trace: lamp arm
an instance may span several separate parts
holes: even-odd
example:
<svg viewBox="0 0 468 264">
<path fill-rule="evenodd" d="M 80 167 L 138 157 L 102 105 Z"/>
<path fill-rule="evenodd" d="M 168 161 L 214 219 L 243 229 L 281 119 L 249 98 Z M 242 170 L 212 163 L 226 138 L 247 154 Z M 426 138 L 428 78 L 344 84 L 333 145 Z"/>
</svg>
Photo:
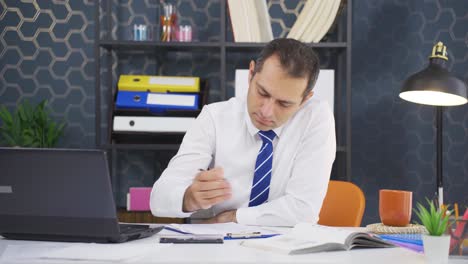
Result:
<svg viewBox="0 0 468 264">
<path fill-rule="evenodd" d="M 438 197 L 438 201 L 439 207 L 443 205 L 443 134 L 442 136 L 443 128 L 443 106 L 436 106 L 436 121 L 435 119 L 436 125 L 436 164 L 437 188 L 436 193 Z"/>
</svg>

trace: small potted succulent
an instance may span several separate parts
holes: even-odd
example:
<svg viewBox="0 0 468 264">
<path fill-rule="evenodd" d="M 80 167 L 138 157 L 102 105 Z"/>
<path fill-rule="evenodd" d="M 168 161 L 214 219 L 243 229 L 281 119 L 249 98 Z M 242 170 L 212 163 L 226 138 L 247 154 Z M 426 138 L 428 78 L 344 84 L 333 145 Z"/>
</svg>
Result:
<svg viewBox="0 0 468 264">
<path fill-rule="evenodd" d="M 449 225 L 449 219 L 450 211 L 447 211 L 447 207 L 437 208 L 433 202 L 426 198 L 428 206 L 426 207 L 419 203 L 417 203 L 417 207 L 414 211 L 419 219 L 420 223 L 427 229 L 428 234 L 422 236 L 425 254 L 426 258 L 429 263 L 446 263 L 448 259 L 450 243 L 450 236 L 447 232 Z"/>
</svg>

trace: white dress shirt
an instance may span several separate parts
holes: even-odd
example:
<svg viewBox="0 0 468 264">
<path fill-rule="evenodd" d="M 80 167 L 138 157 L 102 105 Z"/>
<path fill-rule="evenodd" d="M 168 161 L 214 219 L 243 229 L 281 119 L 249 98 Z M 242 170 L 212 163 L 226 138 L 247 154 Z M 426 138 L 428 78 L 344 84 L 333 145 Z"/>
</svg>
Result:
<svg viewBox="0 0 468 264">
<path fill-rule="evenodd" d="M 171 160 L 168 166 L 153 186 L 150 202 L 151 211 L 155 215 L 163 217 L 189 217 L 193 213 L 183 213 L 182 207 L 185 190 L 189 187 L 199 170 L 218 166 L 224 168 L 224 176 L 232 187 L 232 197 L 227 201 L 214 205 L 211 209 L 214 215 L 232 209 L 237 209 L 236 217 L 239 224 L 278 226 L 292 226 L 299 222 L 317 222 L 322 203 L 325 196 L 336 151 L 336 144 L 334 118 L 328 104 L 312 97 L 307 103 L 281 127 L 274 129 L 277 136 L 274 140 L 272 172 L 268 202 L 255 207 L 248 207 L 256 160 L 262 141 L 257 133 L 259 131 L 252 123 L 247 111 L 246 101 L 236 98 L 208 105 L 203 108 L 194 125 L 187 132 L 177 153 Z"/>
</svg>

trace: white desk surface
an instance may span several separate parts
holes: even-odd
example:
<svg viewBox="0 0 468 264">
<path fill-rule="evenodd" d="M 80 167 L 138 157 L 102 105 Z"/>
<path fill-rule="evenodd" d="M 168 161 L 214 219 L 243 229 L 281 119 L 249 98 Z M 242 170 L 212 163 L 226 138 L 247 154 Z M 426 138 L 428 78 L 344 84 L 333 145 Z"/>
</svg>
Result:
<svg viewBox="0 0 468 264">
<path fill-rule="evenodd" d="M 361 264 L 372 263 L 384 264 L 389 263 L 426 263 L 423 255 L 406 249 L 398 248 L 376 249 L 357 249 L 349 251 L 343 251 L 316 253 L 291 256 L 287 255 L 240 246 L 240 240 L 229 240 L 222 244 L 206 244 L 202 245 L 188 244 L 184 244 L 170 245 L 160 250 L 156 249 L 159 238 L 157 234 L 155 236 L 125 243 L 125 245 L 150 244 L 155 244 L 155 251 L 145 255 L 140 258 L 124 262 L 122 263 L 263 263 L 357 263 Z M 73 261 L 38 259 L 5 259 L 4 253 L 9 245 L 21 246 L 24 250 L 41 248 L 45 251 L 48 247 L 53 248 L 67 247 L 71 243 L 57 242 L 19 241 L 4 239 L 0 237 L 0 263 L 84 263 L 110 263 L 108 262 Z M 449 259 L 449 263 L 468 263 L 468 259 Z"/>
</svg>

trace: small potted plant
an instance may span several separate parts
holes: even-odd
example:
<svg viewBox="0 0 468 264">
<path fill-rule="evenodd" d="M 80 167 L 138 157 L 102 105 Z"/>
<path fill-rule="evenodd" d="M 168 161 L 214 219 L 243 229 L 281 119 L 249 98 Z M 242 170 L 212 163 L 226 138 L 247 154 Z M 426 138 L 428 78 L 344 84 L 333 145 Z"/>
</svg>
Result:
<svg viewBox="0 0 468 264">
<path fill-rule="evenodd" d="M 46 100 L 42 100 L 38 105 L 33 106 L 27 101 L 22 102 L 12 114 L 4 105 L 0 109 L 0 142 L 4 145 L 15 147 L 25 147 L 50 148 L 55 146 L 63 133 L 65 124 L 63 123 L 58 124 L 50 118 Z"/>
<path fill-rule="evenodd" d="M 449 223 L 449 217 L 450 211 L 446 211 L 446 207 L 437 208 L 433 202 L 426 198 L 428 207 L 424 207 L 421 203 L 417 203 L 417 208 L 414 210 L 420 222 L 427 230 L 428 234 L 422 236 L 425 255 L 428 262 L 433 263 L 446 263 L 448 260 L 450 241 L 450 235 L 446 233 Z"/>
</svg>

